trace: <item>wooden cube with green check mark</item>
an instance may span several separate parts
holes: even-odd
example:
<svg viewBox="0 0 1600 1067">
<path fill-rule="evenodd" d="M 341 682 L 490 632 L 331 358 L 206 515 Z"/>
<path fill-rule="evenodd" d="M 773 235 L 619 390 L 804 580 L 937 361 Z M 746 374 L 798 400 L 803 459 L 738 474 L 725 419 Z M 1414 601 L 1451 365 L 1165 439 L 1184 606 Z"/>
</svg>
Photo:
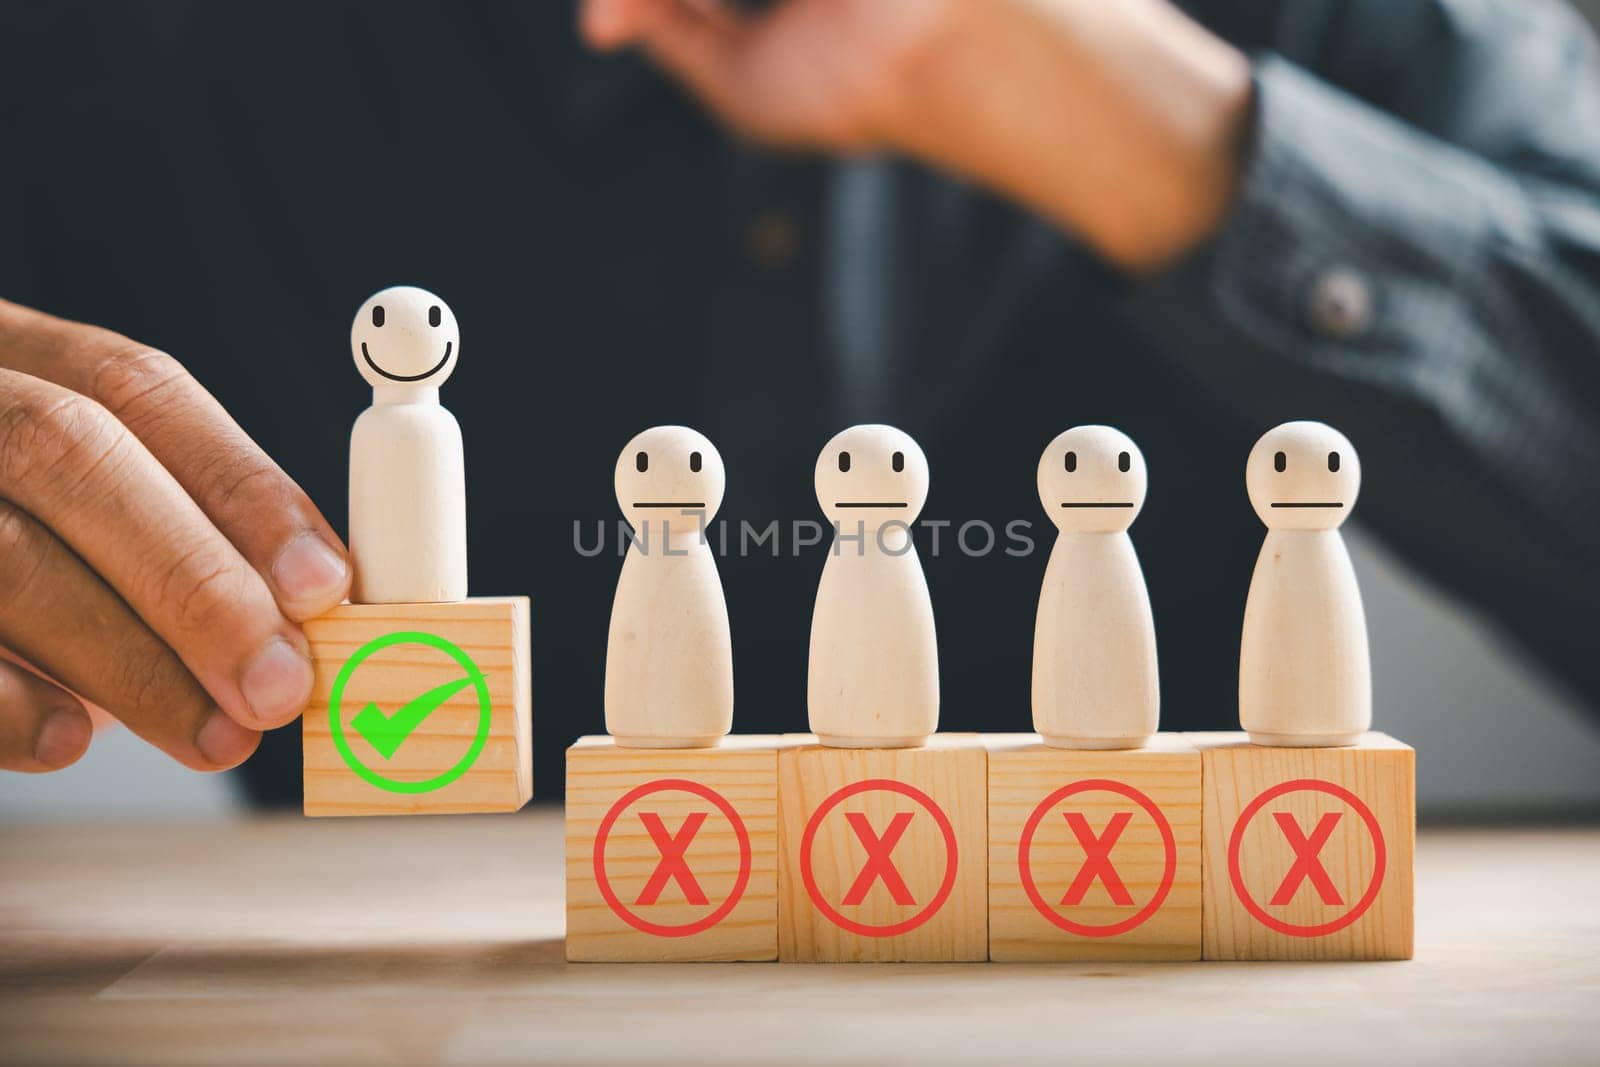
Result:
<svg viewBox="0 0 1600 1067">
<path fill-rule="evenodd" d="M 315 691 L 303 720 L 305 813 L 311 815 L 456 813 L 518 810 L 530 799 L 532 789 L 529 642 L 529 602 L 524 596 L 432 604 L 344 604 L 304 625 L 315 667 Z"/>
</svg>

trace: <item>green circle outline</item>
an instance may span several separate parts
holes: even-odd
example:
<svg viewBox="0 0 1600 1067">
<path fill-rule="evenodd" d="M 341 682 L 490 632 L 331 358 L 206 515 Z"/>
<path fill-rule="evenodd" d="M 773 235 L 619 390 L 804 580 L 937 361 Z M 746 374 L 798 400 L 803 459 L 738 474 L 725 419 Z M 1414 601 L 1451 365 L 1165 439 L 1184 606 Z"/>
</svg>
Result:
<svg viewBox="0 0 1600 1067">
<path fill-rule="evenodd" d="M 401 794 L 420 794 L 437 790 L 456 780 L 473 765 L 487 743 L 491 726 L 492 705 L 484 673 L 465 652 L 449 640 L 434 634 L 418 631 L 398 631 L 373 639 L 357 649 L 341 668 L 331 689 L 329 700 L 330 731 L 335 747 L 348 767 L 368 783 L 384 791 Z M 467 672 L 478 695 L 479 719 L 473 742 L 462 758 L 452 767 L 433 778 L 417 781 L 406 781 L 389 778 L 368 767 L 355 756 L 345 736 L 341 713 L 344 689 L 355 669 L 372 654 L 398 644 L 422 644 L 445 653 Z"/>
</svg>

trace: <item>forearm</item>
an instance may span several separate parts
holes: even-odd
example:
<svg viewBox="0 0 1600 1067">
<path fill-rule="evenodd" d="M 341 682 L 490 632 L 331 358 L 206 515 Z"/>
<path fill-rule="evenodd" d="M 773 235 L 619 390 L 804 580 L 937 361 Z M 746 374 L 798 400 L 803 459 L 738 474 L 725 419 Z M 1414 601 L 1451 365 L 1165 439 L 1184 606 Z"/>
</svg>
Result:
<svg viewBox="0 0 1600 1067">
<path fill-rule="evenodd" d="M 1600 581 L 1599 505 L 1593 484 L 1600 471 L 1600 406 L 1594 388 L 1600 366 L 1600 201 L 1591 187 L 1531 177 L 1413 128 L 1282 61 L 1268 58 L 1259 67 L 1259 123 L 1233 210 L 1204 250 L 1172 269 L 1121 289 L 1119 318 L 1183 375 L 1250 425 L 1268 425 L 1290 410 L 1337 423 L 1369 458 L 1361 515 L 1432 577 L 1479 603 L 1600 692 L 1600 670 L 1571 621 L 1586 615 Z M 1541 168 L 1545 174 L 1582 171 L 1575 158 Z"/>
<path fill-rule="evenodd" d="M 1170 261 L 1211 234 L 1225 214 L 1236 190 L 1241 146 L 1249 124 L 1251 83 L 1248 59 L 1161 0 L 957 0 L 940 36 L 912 60 L 885 110 L 882 135 L 896 148 L 949 169 L 1015 199 L 1064 228 L 1124 269 L 1144 270 Z"/>
</svg>

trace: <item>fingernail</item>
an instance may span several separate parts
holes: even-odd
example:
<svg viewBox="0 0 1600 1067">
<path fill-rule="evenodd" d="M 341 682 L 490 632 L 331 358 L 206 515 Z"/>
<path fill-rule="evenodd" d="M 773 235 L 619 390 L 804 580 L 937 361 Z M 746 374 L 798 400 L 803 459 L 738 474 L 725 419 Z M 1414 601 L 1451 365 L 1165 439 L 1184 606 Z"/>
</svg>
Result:
<svg viewBox="0 0 1600 1067">
<path fill-rule="evenodd" d="M 253 752 L 259 741 L 259 734 L 240 725 L 219 709 L 213 711 L 196 735 L 195 746 L 208 762 L 222 768 L 231 767 L 239 763 Z"/>
<path fill-rule="evenodd" d="M 348 576 L 348 569 L 344 560 L 317 535 L 308 533 L 296 537 L 282 550 L 271 568 L 273 579 L 282 595 L 289 601 L 302 602 L 330 598 L 342 593 Z"/>
<path fill-rule="evenodd" d="M 92 725 L 87 715 L 83 711 L 62 709 L 55 712 L 43 723 L 36 741 L 35 756 L 38 761 L 48 767 L 62 767 L 78 760 L 89 745 L 93 730 Z"/>
<path fill-rule="evenodd" d="M 302 710 L 309 698 L 313 680 L 311 663 L 283 638 L 274 636 L 247 665 L 240 679 L 241 691 L 255 717 L 264 724 L 276 725 Z"/>
</svg>

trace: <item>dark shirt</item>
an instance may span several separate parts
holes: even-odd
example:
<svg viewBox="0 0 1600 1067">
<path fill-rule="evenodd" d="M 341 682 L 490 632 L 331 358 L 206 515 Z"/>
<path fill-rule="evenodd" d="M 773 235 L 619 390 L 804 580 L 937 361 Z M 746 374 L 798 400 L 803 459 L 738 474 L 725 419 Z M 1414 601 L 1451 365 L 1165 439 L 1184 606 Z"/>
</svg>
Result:
<svg viewBox="0 0 1600 1067">
<path fill-rule="evenodd" d="M 0 295 L 119 330 L 177 355 L 343 529 L 349 426 L 371 397 L 347 357 L 348 321 L 366 294 L 392 283 L 422 284 L 449 300 L 462 325 L 462 362 L 442 394 L 466 436 L 472 591 L 532 595 L 536 783 L 541 795 L 560 795 L 563 745 L 601 727 L 606 624 L 620 558 L 577 553 L 573 525 L 616 520 L 611 466 L 633 432 L 666 421 L 697 426 L 719 446 L 729 474 L 721 517 L 733 526 L 819 518 L 810 476 L 818 448 L 852 421 L 890 421 L 921 441 L 933 470 L 926 519 L 951 521 L 936 555 L 927 528 L 918 534 L 939 626 L 943 729 L 1028 730 L 1032 618 L 1051 535 L 1033 484 L 1043 444 L 1076 422 L 1114 423 L 1140 443 L 1151 471 L 1149 501 L 1133 530 L 1154 603 L 1166 728 L 1234 725 L 1239 624 L 1262 531 L 1244 496 L 1244 456 L 1255 435 L 1286 418 L 1317 418 L 1342 428 L 1360 450 L 1365 482 L 1356 515 L 1421 571 L 1489 615 L 1588 699 L 1600 703 L 1593 605 L 1600 596 L 1600 71 L 1591 36 L 1569 10 L 1527 0 L 1226 0 L 1192 6 L 1198 18 L 1257 57 L 1258 114 L 1240 198 L 1214 241 L 1153 279 L 1119 278 L 1067 235 L 992 197 L 902 161 L 771 157 L 736 143 L 637 56 L 596 57 L 577 43 L 570 3 L 11 4 L 0 39 Z M 809 612 L 826 545 L 791 552 L 721 559 L 734 639 L 737 731 L 803 730 Z M 257 796 L 286 801 L 298 792 L 298 728 L 274 733 L 249 767 Z M 967 520 L 992 523 L 1002 543 L 979 558 L 953 545 Z M 1032 522 L 1033 555 L 1006 555 L 1005 523 Z"/>
</svg>

